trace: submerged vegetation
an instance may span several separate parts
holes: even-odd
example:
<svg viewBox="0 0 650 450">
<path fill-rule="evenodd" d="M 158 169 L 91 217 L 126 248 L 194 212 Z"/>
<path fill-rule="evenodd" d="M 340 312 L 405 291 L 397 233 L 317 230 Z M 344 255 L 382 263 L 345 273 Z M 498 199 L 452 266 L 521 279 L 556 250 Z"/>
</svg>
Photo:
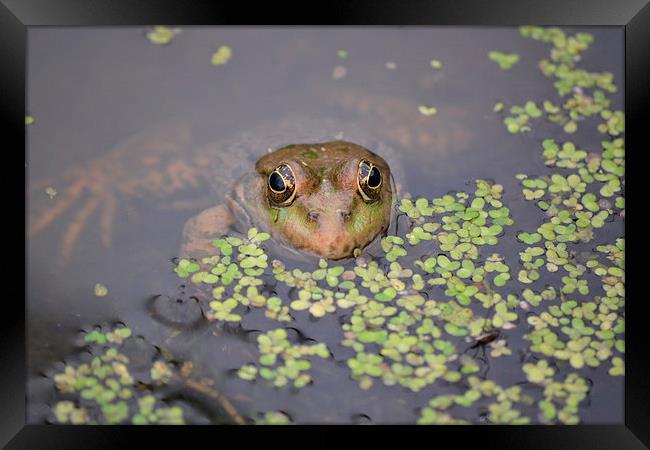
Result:
<svg viewBox="0 0 650 450">
<path fill-rule="evenodd" d="M 242 380 L 274 388 L 299 390 L 319 383 L 312 371 L 314 363 L 335 364 L 331 344 L 296 338 L 287 330 L 296 319 L 322 320 L 336 315 L 340 328 L 338 345 L 350 351 L 344 368 L 361 389 L 368 390 L 379 384 L 418 392 L 435 384 L 441 392 L 419 406 L 419 424 L 474 423 L 524 424 L 529 423 L 580 423 L 580 408 L 589 397 L 591 371 L 598 370 L 614 377 L 624 375 L 625 237 L 602 244 L 597 234 L 612 221 L 624 219 L 624 119 L 622 111 L 611 111 L 607 94 L 616 91 L 612 74 L 588 72 L 577 67 L 593 38 L 585 32 L 570 36 L 557 28 L 521 27 L 522 36 L 552 45 L 549 56 L 538 63 L 543 74 L 552 79 L 559 97 L 553 101 L 529 101 L 507 108 L 499 101 L 493 112 L 507 114 L 503 121 L 509 134 L 531 131 L 535 121 L 544 118 L 569 135 L 597 120 L 595 131 L 603 135 L 600 148 L 584 148 L 567 139 L 543 139 L 537 151 L 549 171 L 543 174 L 518 174 L 522 197 L 539 219 L 537 228 L 520 229 L 506 202 L 502 184 L 478 178 L 466 192 L 451 192 L 440 197 L 404 196 L 396 206 L 400 231 L 385 236 L 376 252 L 367 251 L 351 261 L 337 262 L 322 260 L 309 269 L 290 266 L 288 262 L 271 259 L 265 244 L 271 236 L 252 227 L 245 236 L 234 232 L 213 242 L 214 255 L 198 260 L 176 259 L 174 273 L 205 295 L 198 297 L 206 319 L 221 326 L 241 323 L 247 314 L 259 309 L 268 325 L 251 345 L 255 358 L 233 371 Z M 95 349 L 91 361 L 68 366 L 53 379 L 62 398 L 52 409 L 58 423 L 185 423 L 184 408 L 162 401 L 151 393 L 174 382 L 188 386 L 188 374 L 163 359 L 153 359 L 150 371 L 136 380 L 129 370 L 129 358 L 122 351 L 125 342 L 132 338 L 130 328 L 119 326 L 108 331 L 97 329 L 85 334 L 84 341 Z M 514 382 L 503 386 L 490 376 L 490 368 L 504 360 L 515 361 L 520 370 Z M 257 412 L 256 424 L 287 424 L 293 421 L 284 411 Z M 490 51 L 489 57 L 505 70 L 520 60 L 519 56 Z M 223 47 L 213 57 L 213 64 L 226 64 L 231 52 Z M 507 260 L 500 248 L 517 245 L 519 260 Z M 427 116 L 437 113 L 434 107 L 419 106 L 420 113 Z M 338 58 L 346 60 L 349 52 L 338 50 Z M 235 412 L 231 415 L 235 422 L 244 420 Z M 503 243 L 510 233 L 517 238 Z"/>
</svg>

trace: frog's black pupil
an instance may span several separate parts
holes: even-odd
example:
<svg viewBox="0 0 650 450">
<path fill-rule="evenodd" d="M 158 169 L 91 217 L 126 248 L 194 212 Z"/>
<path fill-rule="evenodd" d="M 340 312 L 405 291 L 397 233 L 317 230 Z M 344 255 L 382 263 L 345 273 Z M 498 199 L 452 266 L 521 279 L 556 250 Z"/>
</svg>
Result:
<svg viewBox="0 0 650 450">
<path fill-rule="evenodd" d="M 375 167 L 373 167 L 370 172 L 369 174 L 368 181 L 368 186 L 372 188 L 376 188 L 380 185 L 381 181 L 381 176 L 379 170 Z"/>
<path fill-rule="evenodd" d="M 279 173 L 275 172 L 272 172 L 269 178 L 269 184 L 272 190 L 278 192 L 284 191 L 285 187 L 285 183 L 282 177 Z"/>
</svg>

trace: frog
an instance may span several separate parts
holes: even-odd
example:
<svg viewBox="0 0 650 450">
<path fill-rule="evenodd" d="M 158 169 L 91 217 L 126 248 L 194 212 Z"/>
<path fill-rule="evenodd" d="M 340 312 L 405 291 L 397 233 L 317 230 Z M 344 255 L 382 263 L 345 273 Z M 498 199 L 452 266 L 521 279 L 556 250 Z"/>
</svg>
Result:
<svg viewBox="0 0 650 450">
<path fill-rule="evenodd" d="M 393 191 L 390 167 L 384 158 L 359 144 L 344 140 L 332 141 L 290 144 L 271 151 L 257 160 L 253 172 L 242 176 L 236 184 L 227 205 L 222 204 L 206 209 L 190 219 L 184 227 L 180 254 L 185 257 L 201 258 L 214 253 L 213 240 L 221 236 L 235 221 L 234 209 L 238 210 L 249 226 L 270 233 L 278 243 L 326 259 L 336 260 L 353 257 L 377 237 L 385 235 L 390 222 L 393 203 Z"/>
<path fill-rule="evenodd" d="M 232 229 L 245 231 L 246 226 L 257 226 L 270 232 L 283 249 L 292 255 L 321 255 L 334 258 L 348 256 L 365 245 L 367 251 L 394 222 L 395 209 L 386 214 L 389 204 L 395 205 L 397 198 L 408 194 L 408 179 L 402 166 L 410 155 L 428 152 L 425 164 L 435 164 L 437 157 L 444 157 L 452 148 L 467 147 L 473 139 L 471 130 L 463 125 L 465 111 L 455 109 L 433 121 L 418 114 L 417 102 L 403 97 L 338 87 L 318 94 L 334 113 L 328 116 L 286 115 L 271 119 L 228 137 L 203 143 L 199 142 L 192 122 L 183 118 L 173 118 L 151 126 L 121 141 L 98 158 L 79 163 L 49 177 L 30 181 L 28 188 L 29 204 L 26 238 L 33 239 L 59 221 L 65 222 L 56 260 L 57 267 L 64 268 L 71 259 L 83 233 L 93 232 L 104 249 L 112 249 L 118 213 L 130 221 L 137 220 L 143 207 L 181 212 L 190 220 L 179 229 L 175 253 L 206 253 L 211 238 Z M 363 228 L 363 232 L 345 241 L 336 249 L 332 239 L 337 233 L 329 232 L 331 251 L 325 243 L 308 245 L 304 233 L 287 230 L 287 222 L 274 222 L 272 215 L 295 210 L 308 198 L 319 199 L 321 209 L 334 198 L 331 181 L 319 185 L 321 190 L 310 196 L 301 195 L 301 183 L 295 183 L 298 190 L 290 207 L 271 207 L 268 196 L 268 177 L 284 161 L 276 160 L 281 153 L 288 157 L 296 182 L 302 170 L 312 180 L 328 179 L 345 157 L 323 158 L 319 161 L 330 161 L 322 174 L 323 165 L 308 157 L 296 158 L 299 147 L 303 153 L 311 148 L 319 155 L 322 147 L 331 149 L 341 141 L 349 143 L 352 156 L 347 160 L 358 172 L 362 153 L 367 156 L 368 167 L 376 167 L 381 176 L 382 218 Z M 355 183 L 344 190 L 348 198 L 363 199 Z M 348 223 L 368 216 L 351 207 Z M 49 185 L 57 188 L 56 198 L 49 198 L 42 193 Z M 296 167 L 296 160 L 305 162 L 311 169 Z M 332 216 L 320 214 L 320 222 Z M 261 185 L 267 183 L 265 196 Z"/>
</svg>

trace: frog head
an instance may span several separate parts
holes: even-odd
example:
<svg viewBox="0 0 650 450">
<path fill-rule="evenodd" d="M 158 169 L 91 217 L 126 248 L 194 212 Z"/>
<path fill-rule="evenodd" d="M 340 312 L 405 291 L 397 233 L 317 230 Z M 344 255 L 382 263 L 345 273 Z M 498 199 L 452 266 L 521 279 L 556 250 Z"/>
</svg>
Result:
<svg viewBox="0 0 650 450">
<path fill-rule="evenodd" d="M 269 153 L 257 161 L 256 168 L 258 181 L 252 189 L 258 189 L 259 208 L 260 214 L 276 238 L 295 248 L 329 259 L 340 259 L 353 256 L 355 249 L 363 248 L 386 230 L 389 224 L 392 204 L 392 193 L 390 169 L 385 160 L 362 146 L 347 141 L 331 141 L 322 143 L 289 145 Z"/>
</svg>

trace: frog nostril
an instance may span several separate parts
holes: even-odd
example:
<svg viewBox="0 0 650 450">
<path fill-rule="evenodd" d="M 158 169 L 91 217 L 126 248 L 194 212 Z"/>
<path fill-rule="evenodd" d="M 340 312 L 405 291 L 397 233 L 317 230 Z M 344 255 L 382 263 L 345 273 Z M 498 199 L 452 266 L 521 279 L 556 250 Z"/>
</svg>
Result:
<svg viewBox="0 0 650 450">
<path fill-rule="evenodd" d="M 313 221 L 317 221 L 319 217 L 320 213 L 317 211 L 310 211 L 308 214 L 308 216 L 309 220 Z"/>
<path fill-rule="evenodd" d="M 344 220 L 346 220 L 350 219 L 351 215 L 350 211 L 346 210 L 338 210 L 339 213 Z"/>
</svg>

